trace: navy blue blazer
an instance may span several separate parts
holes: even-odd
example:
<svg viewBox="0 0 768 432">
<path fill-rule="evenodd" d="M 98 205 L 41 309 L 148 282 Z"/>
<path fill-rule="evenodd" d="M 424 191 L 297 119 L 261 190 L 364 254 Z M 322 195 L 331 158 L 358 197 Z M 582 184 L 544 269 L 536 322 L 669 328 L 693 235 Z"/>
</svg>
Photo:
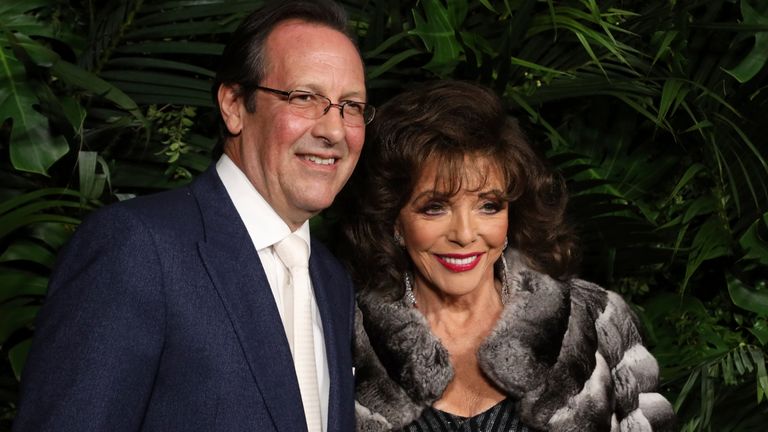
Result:
<svg viewBox="0 0 768 432">
<path fill-rule="evenodd" d="M 253 244 L 213 166 L 187 187 L 107 206 L 88 217 L 62 252 L 50 283 L 48 297 L 38 317 L 32 347 L 22 377 L 19 409 L 13 431 L 275 431 L 292 432 L 306 430 L 301 399 L 288 342 L 270 289 Z M 351 351 L 354 300 L 351 280 L 338 261 L 319 242 L 311 241 L 310 272 L 322 321 L 330 374 L 329 431 L 352 431 L 354 427 L 354 405 Z"/>
</svg>

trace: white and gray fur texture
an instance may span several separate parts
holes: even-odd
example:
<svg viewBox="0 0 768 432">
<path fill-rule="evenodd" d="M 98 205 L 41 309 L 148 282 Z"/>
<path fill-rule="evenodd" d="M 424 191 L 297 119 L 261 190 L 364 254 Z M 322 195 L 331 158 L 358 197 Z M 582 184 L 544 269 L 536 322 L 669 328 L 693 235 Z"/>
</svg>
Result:
<svg viewBox="0 0 768 432">
<path fill-rule="evenodd" d="M 674 414 L 670 403 L 656 391 L 659 369 L 656 361 L 643 345 L 633 314 L 621 297 L 596 285 L 577 279 L 561 282 L 526 267 L 520 254 L 508 250 L 507 257 L 512 285 L 501 318 L 490 335 L 479 348 L 478 357 L 483 372 L 501 389 L 516 400 L 516 410 L 523 423 L 540 430 L 554 432 L 626 432 L 671 431 L 674 424 Z M 384 296 L 370 291 L 358 294 L 359 309 L 356 318 L 355 350 L 357 430 L 363 432 L 399 429 L 418 418 L 423 410 L 439 399 L 454 374 L 447 350 L 431 332 L 422 314 L 402 301 L 388 302 Z"/>
</svg>

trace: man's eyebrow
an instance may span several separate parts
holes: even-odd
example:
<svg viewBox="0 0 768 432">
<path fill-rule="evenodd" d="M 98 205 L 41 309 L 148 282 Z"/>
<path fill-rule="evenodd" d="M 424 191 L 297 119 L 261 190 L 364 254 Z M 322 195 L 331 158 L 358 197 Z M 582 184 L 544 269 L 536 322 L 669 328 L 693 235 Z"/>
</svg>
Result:
<svg viewBox="0 0 768 432">
<path fill-rule="evenodd" d="M 352 97 L 358 98 L 364 100 L 362 101 L 366 101 L 367 99 L 364 92 L 354 91 L 352 92 L 346 93 L 341 96 L 340 100 L 346 100 Z"/>
<path fill-rule="evenodd" d="M 338 100 L 347 100 L 353 97 L 363 99 L 363 101 L 368 100 L 365 96 L 365 91 L 359 91 L 355 90 L 350 92 L 344 93 Z M 297 85 L 294 89 L 308 90 L 315 93 L 328 97 L 317 85 L 313 84 L 308 84 L 304 85 Z"/>
</svg>

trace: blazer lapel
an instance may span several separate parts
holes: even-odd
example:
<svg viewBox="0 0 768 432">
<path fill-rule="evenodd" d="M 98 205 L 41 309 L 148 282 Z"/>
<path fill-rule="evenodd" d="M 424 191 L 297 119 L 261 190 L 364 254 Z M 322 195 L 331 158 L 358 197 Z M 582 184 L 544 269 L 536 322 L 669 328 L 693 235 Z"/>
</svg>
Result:
<svg viewBox="0 0 768 432">
<path fill-rule="evenodd" d="M 226 310 L 241 345 L 252 374 L 270 414 L 276 429 L 282 431 L 300 431 L 306 428 L 298 384 L 289 347 L 277 308 L 263 269 L 246 230 L 214 168 L 212 167 L 191 185 L 200 208 L 205 228 L 205 239 L 198 244 L 200 255 L 215 288 Z"/>
<path fill-rule="evenodd" d="M 335 284 L 340 283 L 328 269 L 328 265 L 324 262 L 325 258 L 323 249 L 313 243 L 309 266 L 316 300 L 321 317 L 330 379 L 328 413 L 328 431 L 344 430 L 342 402 L 344 398 L 342 386 L 345 382 L 351 384 L 351 363 L 345 368 L 341 358 L 340 350 L 345 349 L 351 352 L 351 347 L 349 343 L 344 344 L 339 342 L 339 332 L 343 327 L 342 323 L 336 322 L 341 310 L 342 316 L 346 316 L 346 310 L 348 306 L 340 297 L 338 288 Z"/>
</svg>

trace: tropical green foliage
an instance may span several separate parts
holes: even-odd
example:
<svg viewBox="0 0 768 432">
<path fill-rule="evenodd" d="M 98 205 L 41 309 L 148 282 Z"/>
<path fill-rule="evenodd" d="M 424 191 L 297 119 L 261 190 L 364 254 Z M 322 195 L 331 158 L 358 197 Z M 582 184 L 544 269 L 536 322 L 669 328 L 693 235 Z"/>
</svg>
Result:
<svg viewBox="0 0 768 432">
<path fill-rule="evenodd" d="M 583 238 L 583 276 L 618 291 L 633 302 L 646 326 L 648 342 L 662 365 L 663 390 L 678 410 L 681 430 L 741 431 L 762 430 L 768 417 L 766 358 L 768 351 L 768 173 L 765 117 L 768 50 L 768 3 L 755 0 L 634 1 L 630 0 L 447 0 L 395 1 L 344 1 L 354 23 L 366 63 L 372 103 L 381 104 L 390 94 L 431 79 L 454 78 L 481 82 L 499 91 L 512 112 L 527 124 L 531 136 L 567 178 L 572 197 L 569 211 Z M 0 358 L 0 430 L 12 421 L 19 377 L 56 253 L 87 212 L 105 203 L 183 184 L 210 164 L 217 133 L 209 88 L 227 33 L 260 2 L 212 0 L 65 2 L 57 0 L 4 0 L 0 5 Z"/>
</svg>

